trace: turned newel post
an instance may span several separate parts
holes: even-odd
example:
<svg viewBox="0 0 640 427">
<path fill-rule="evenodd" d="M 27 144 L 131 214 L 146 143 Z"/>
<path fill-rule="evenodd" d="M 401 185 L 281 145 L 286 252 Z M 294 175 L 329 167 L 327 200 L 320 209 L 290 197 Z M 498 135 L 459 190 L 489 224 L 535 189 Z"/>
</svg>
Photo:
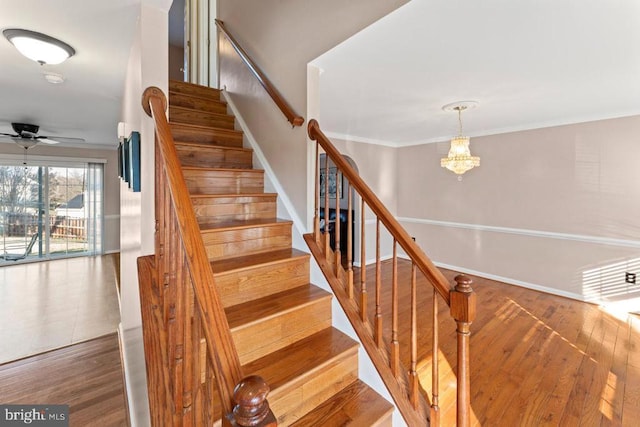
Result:
<svg viewBox="0 0 640 427">
<path fill-rule="evenodd" d="M 249 427 L 253 427 L 257 426 L 264 427 L 277 425 L 275 418 L 269 407 L 266 397 L 270 390 L 269 385 L 259 376 L 253 375 L 243 379 L 235 388 L 233 397 L 236 404 L 233 410 L 233 418 L 236 426 Z"/>
<path fill-rule="evenodd" d="M 457 324 L 457 427 L 469 426 L 471 413 L 470 402 L 470 381 L 469 352 L 470 326 L 476 315 L 476 295 L 471 287 L 472 281 L 468 276 L 463 275 L 459 275 L 454 278 L 456 285 L 454 289 L 450 291 L 450 311 Z"/>
</svg>

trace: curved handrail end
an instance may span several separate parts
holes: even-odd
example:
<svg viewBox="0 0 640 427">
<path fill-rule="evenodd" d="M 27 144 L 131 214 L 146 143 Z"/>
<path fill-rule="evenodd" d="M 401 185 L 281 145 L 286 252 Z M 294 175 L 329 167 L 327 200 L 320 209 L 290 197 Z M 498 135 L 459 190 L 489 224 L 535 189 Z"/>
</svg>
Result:
<svg viewBox="0 0 640 427">
<path fill-rule="evenodd" d="M 166 111 L 167 107 L 167 99 L 165 95 L 161 89 L 155 86 L 150 86 L 143 91 L 142 98 L 142 106 L 146 114 L 150 117 L 152 117 L 151 109 L 149 101 L 152 97 L 156 97 L 160 98 L 162 102 L 163 110 Z"/>
<path fill-rule="evenodd" d="M 313 132 L 311 131 L 316 132 L 319 128 L 319 124 L 317 120 L 315 119 L 310 119 L 307 126 L 307 131 L 309 136 L 311 140 L 317 140 L 317 135 L 311 133 Z"/>
</svg>

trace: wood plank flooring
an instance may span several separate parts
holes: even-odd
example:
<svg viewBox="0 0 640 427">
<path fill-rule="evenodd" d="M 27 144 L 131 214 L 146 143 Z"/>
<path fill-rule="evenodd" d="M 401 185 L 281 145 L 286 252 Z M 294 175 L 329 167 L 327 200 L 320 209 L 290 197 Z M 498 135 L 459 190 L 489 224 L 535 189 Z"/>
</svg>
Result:
<svg viewBox="0 0 640 427">
<path fill-rule="evenodd" d="M 74 427 L 104 427 L 127 426 L 127 419 L 119 349 L 116 333 L 2 365 L 0 365 L 0 402 L 4 404 L 69 404 L 69 426 Z"/>
<path fill-rule="evenodd" d="M 613 316 L 597 306 L 476 277 L 473 286 L 478 296 L 478 316 L 471 328 L 471 394 L 473 425 L 494 426 L 640 426 L 640 317 L 632 315 Z M 440 378 L 441 426 L 455 425 L 455 407 L 445 403 L 454 401 L 456 352 L 455 341 L 455 326 L 443 301 L 439 301 L 440 329 Z M 431 311 L 433 294 L 423 277 L 419 277 L 418 323 L 422 326 L 418 338 L 418 368 L 421 384 L 427 390 L 431 390 Z M 407 325 L 410 314 L 410 262 L 399 259 L 399 325 Z M 375 313 L 375 265 L 367 267 L 368 311 L 372 323 Z M 390 301 L 391 287 L 391 261 L 382 264 L 382 301 Z M 407 326 L 399 329 L 402 364 L 409 366 L 408 344 L 411 335 Z M 384 327 L 387 343 L 390 337 L 390 305 L 382 304 L 381 311 L 385 320 Z M 452 283 L 455 272 L 442 270 Z M 359 289 L 359 270 L 355 269 L 355 283 Z"/>
<path fill-rule="evenodd" d="M 70 258 L 39 262 L 0 266 L 0 363 L 39 353 L 115 332 L 120 319 L 116 282 L 119 274 L 118 254 L 100 256 Z"/>
</svg>

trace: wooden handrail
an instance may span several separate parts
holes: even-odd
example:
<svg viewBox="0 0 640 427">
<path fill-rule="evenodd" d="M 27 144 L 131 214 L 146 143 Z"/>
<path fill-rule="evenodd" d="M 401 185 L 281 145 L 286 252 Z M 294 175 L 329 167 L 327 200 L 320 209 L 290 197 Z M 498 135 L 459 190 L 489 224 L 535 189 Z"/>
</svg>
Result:
<svg viewBox="0 0 640 427">
<path fill-rule="evenodd" d="M 187 417 L 189 426 L 203 423 L 202 412 L 211 417 L 213 400 L 201 404 L 203 393 L 196 392 L 205 381 L 215 380 L 222 412 L 222 426 L 274 426 L 276 421 L 265 399 L 270 387 L 258 376 L 244 377 L 238 355 L 223 306 L 215 286 L 213 274 L 166 115 L 167 101 L 161 90 L 151 86 L 143 92 L 142 103 L 145 112 L 154 119 L 156 143 L 156 262 L 140 261 L 141 289 L 144 281 L 149 282 L 159 296 L 154 300 L 153 293 L 146 291 L 143 303 L 159 306 L 163 314 L 150 315 L 154 311 L 143 307 L 146 319 L 159 319 L 150 321 L 151 334 L 158 333 L 166 342 L 161 345 L 151 339 L 144 339 L 150 346 L 150 352 L 157 352 L 161 346 L 168 355 L 147 354 L 147 364 L 165 360 L 168 366 L 155 366 L 156 369 L 172 369 L 171 364 L 175 361 L 175 369 L 168 374 L 157 374 L 152 378 L 171 378 L 169 390 L 165 390 L 173 399 L 149 399 L 155 402 L 172 402 L 158 410 L 171 411 L 176 425 L 183 425 L 182 418 Z M 209 359 L 203 364 L 200 329 L 202 331 Z M 191 410 L 195 406 L 207 408 L 200 411 Z M 164 392 L 160 390 L 150 390 L 150 394 Z M 150 274 L 152 263 L 157 270 Z M 154 385 L 163 385 L 159 380 L 155 380 Z"/>
<path fill-rule="evenodd" d="M 308 122 L 308 133 L 311 140 L 317 141 L 343 175 L 367 203 L 367 204 L 394 237 L 410 258 L 415 262 L 417 266 L 430 281 L 444 300 L 449 304 L 451 287 L 447 280 L 405 230 L 353 168 L 343 157 L 321 130 L 317 121 L 313 119 Z"/>
<path fill-rule="evenodd" d="M 429 421 L 431 426 L 438 426 L 441 418 L 440 410 L 439 371 L 438 297 L 442 298 L 449 307 L 451 318 L 456 321 L 457 349 L 457 370 L 456 425 L 469 427 L 471 417 L 469 356 L 470 326 L 475 318 L 476 296 L 471 287 L 471 279 L 463 275 L 455 277 L 456 285 L 452 288 L 444 275 L 440 272 L 321 130 L 316 120 L 309 120 L 308 131 L 310 139 L 316 141 L 315 173 L 316 177 L 313 233 L 304 236 L 306 242 L 367 352 L 408 425 L 423 426 Z M 419 269 L 431 286 L 433 318 L 431 359 L 432 369 L 431 394 L 426 390 L 427 384 L 420 384 L 418 373 L 418 335 L 422 326 L 418 321 L 418 296 L 425 293 L 419 290 L 416 274 Z M 409 310 L 410 318 L 399 322 L 398 309 L 397 244 L 403 249 L 411 262 L 411 279 L 405 290 L 410 292 Z M 352 216 L 353 202 L 352 191 L 361 197 L 361 228 L 360 233 L 361 259 L 359 296 L 355 296 L 351 254 L 353 242 Z M 381 223 L 393 239 L 392 272 L 390 288 L 390 301 L 382 301 Z M 367 205 L 375 216 L 375 258 L 373 288 L 367 284 L 366 269 L 366 246 L 365 211 Z M 341 254 L 340 235 L 344 197 L 341 193 L 342 177 L 348 182 L 347 205 L 346 266 Z M 399 328 L 410 337 L 404 349 L 400 349 Z M 319 147 L 324 150 L 326 157 L 324 166 L 320 166 Z M 410 355 L 401 370 L 400 354 Z M 335 203 L 335 221 L 331 216 L 330 203 Z M 384 314 L 383 306 L 391 307 L 391 313 Z M 391 327 L 386 333 L 385 322 Z M 320 219 L 324 214 L 324 223 L 320 225 Z M 368 306 L 373 303 L 374 313 Z"/>
<path fill-rule="evenodd" d="M 305 120 L 303 117 L 296 113 L 271 82 L 228 31 L 221 20 L 216 19 L 215 22 L 218 28 L 225 36 L 248 68 L 271 97 L 290 123 L 294 126 L 302 126 Z"/>
<path fill-rule="evenodd" d="M 181 236 L 187 256 L 189 270 L 194 283 L 204 285 L 194 287 L 197 302 L 203 318 L 203 327 L 208 349 L 216 359 L 215 372 L 225 413 L 232 413 L 233 391 L 242 378 L 241 366 L 222 304 L 217 293 L 213 291 L 214 278 L 202 238 L 174 143 L 170 128 L 165 115 L 167 99 L 158 87 L 150 87 L 144 91 L 142 105 L 148 115 L 154 119 L 157 142 L 165 162 L 164 166 L 173 203 L 173 208 L 176 212 Z"/>
</svg>

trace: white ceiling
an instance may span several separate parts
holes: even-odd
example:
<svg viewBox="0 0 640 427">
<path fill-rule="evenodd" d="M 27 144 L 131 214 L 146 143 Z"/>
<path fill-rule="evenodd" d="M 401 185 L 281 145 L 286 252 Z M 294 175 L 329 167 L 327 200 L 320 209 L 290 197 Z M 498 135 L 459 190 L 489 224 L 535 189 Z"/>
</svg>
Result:
<svg viewBox="0 0 640 427">
<path fill-rule="evenodd" d="M 44 33 L 70 44 L 76 51 L 76 55 L 60 65 L 42 66 L 22 56 L 4 37 L 0 35 L 0 132 L 13 133 L 10 122 L 25 122 L 41 126 L 39 134 L 83 138 L 87 141 L 73 146 L 101 147 L 117 145 L 116 129 L 120 116 L 126 68 L 141 0 L 0 0 L 0 31 L 9 28 L 22 28 Z M 45 82 L 42 74 L 45 69 L 65 75 L 66 80 L 63 84 L 55 85 Z"/>
<path fill-rule="evenodd" d="M 321 126 L 332 136 L 397 146 L 446 140 L 458 132 L 455 113 L 441 111 L 442 105 L 456 101 L 473 100 L 480 102 L 478 108 L 463 114 L 464 133 L 474 136 L 640 114 L 640 0 L 517 0 L 414 0 L 313 61 L 320 69 Z"/>
</svg>

